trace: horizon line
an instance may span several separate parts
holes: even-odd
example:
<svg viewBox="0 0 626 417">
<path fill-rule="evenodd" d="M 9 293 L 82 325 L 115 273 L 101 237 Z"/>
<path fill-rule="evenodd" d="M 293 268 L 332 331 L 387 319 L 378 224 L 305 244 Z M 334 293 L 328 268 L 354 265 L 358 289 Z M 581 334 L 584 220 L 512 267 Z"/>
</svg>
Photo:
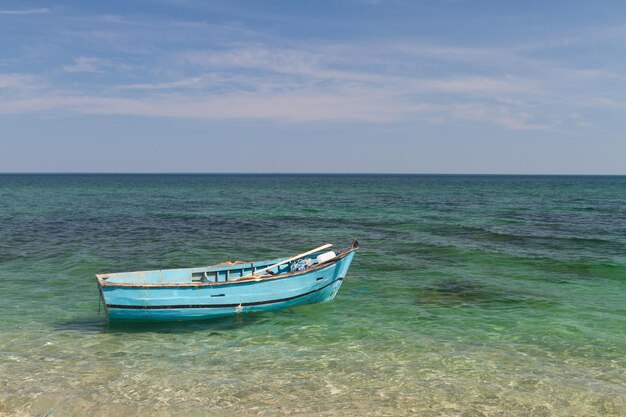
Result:
<svg viewBox="0 0 626 417">
<path fill-rule="evenodd" d="M 444 176 L 613 176 L 617 177 L 622 176 L 626 176 L 626 173 L 520 173 L 461 173 L 439 172 L 148 172 L 101 172 L 79 171 L 56 172 L 36 171 L 16 171 L 14 172 L 0 172 L 0 175 L 225 175 L 264 175 L 268 176 L 275 175 L 307 175 L 311 176 L 318 175 L 333 175 L 338 176 L 342 175 L 379 176 L 400 176 L 404 175 L 421 176 L 435 176 L 439 175 Z"/>
</svg>

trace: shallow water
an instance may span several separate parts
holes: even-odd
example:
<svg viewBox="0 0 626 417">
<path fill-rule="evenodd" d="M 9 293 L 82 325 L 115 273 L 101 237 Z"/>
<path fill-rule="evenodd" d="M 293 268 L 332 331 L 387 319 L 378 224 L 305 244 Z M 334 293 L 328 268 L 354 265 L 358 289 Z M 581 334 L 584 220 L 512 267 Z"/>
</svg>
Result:
<svg viewBox="0 0 626 417">
<path fill-rule="evenodd" d="M 610 416 L 626 414 L 626 177 L 402 176 L 93 175 L 1 175 L 0 188 L 0 414 L 64 416 L 79 415 L 243 415 Z M 330 303 L 204 322 L 144 325 L 107 325 L 99 308 L 94 273 L 211 264 L 230 258 L 250 260 L 288 255 L 328 242 L 345 245 L 355 236 L 362 246 L 336 299 Z"/>
</svg>

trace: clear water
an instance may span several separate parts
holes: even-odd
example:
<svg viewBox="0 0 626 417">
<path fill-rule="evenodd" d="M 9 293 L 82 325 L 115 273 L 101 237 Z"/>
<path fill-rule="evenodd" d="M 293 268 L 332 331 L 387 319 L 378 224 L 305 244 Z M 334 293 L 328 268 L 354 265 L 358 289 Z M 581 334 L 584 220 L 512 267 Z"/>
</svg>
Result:
<svg viewBox="0 0 626 417">
<path fill-rule="evenodd" d="M 0 177 L 0 415 L 96 416 L 159 415 L 234 415 L 607 416 L 626 416 L 626 177 L 387 176 L 337 176 L 101 175 L 4 175 Z M 326 243 L 347 244 L 355 237 L 363 244 L 338 295 L 332 303 L 207 322 L 110 327 L 99 312 L 94 273 L 211 264 L 230 258 L 250 260 L 288 255 Z"/>
</svg>

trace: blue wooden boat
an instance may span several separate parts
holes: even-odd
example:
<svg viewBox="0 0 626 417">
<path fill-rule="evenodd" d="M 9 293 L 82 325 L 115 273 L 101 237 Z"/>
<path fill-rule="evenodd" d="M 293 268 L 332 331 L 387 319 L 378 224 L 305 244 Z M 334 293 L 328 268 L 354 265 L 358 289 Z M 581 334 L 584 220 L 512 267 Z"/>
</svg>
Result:
<svg viewBox="0 0 626 417">
<path fill-rule="evenodd" d="M 328 244 L 293 257 L 255 262 L 228 262 L 206 267 L 100 274 L 96 274 L 101 301 L 104 305 L 107 317 L 111 321 L 160 321 L 204 319 L 242 313 L 277 310 L 298 305 L 331 301 L 337 293 L 347 272 L 359 243 L 354 240 L 351 246 L 335 251 L 326 250 L 333 245 Z"/>
</svg>

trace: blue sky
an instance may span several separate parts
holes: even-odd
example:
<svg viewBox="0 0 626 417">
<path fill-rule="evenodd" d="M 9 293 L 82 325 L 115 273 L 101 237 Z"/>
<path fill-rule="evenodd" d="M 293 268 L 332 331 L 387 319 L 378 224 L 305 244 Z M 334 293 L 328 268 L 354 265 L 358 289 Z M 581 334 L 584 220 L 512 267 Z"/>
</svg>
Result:
<svg viewBox="0 0 626 417">
<path fill-rule="evenodd" d="M 393 0 L 281 1 L 221 1 L 187 0 L 83 2 L 53 1 L 4 1 L 0 5 L 0 172 L 344 172 L 626 174 L 626 2 L 527 1 L 523 2 L 444 0 L 418 1 Z"/>
</svg>

